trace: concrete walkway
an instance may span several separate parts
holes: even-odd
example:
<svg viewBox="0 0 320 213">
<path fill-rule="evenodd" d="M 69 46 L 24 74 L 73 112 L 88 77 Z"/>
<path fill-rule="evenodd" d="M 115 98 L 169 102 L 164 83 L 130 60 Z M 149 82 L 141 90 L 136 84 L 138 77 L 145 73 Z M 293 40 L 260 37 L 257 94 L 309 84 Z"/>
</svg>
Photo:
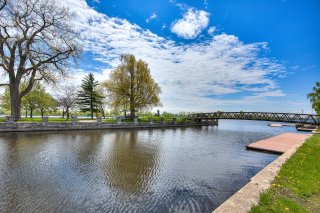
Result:
<svg viewBox="0 0 320 213">
<path fill-rule="evenodd" d="M 250 144 L 246 146 L 248 149 L 252 149 L 256 150 L 273 152 L 278 153 L 284 153 L 295 145 L 300 144 L 307 138 L 310 136 L 308 134 L 290 133 L 283 133 L 283 134 L 276 136 Z"/>
</svg>

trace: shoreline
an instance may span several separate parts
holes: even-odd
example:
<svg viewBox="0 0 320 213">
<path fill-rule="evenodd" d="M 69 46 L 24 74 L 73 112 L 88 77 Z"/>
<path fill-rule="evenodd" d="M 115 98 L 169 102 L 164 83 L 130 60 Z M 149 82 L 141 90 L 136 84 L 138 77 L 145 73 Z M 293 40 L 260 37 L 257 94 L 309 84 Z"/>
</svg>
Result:
<svg viewBox="0 0 320 213">
<path fill-rule="evenodd" d="M 91 130 L 98 130 L 121 129 L 149 129 L 164 128 L 187 127 L 212 126 L 217 126 L 219 122 L 206 122 L 196 123 L 192 122 L 180 123 L 175 123 L 171 122 L 165 123 L 155 123 L 157 122 L 151 123 L 119 123 L 121 124 L 113 123 L 86 122 L 79 122 L 75 123 L 69 122 L 53 122 L 47 123 L 39 122 L 35 123 L 29 122 L 22 122 L 8 123 L 0 122 L 0 133 L 13 132 L 28 132 L 61 131 L 68 131 Z"/>
<path fill-rule="evenodd" d="M 213 213 L 237 212 L 241 212 L 245 213 L 250 211 L 252 207 L 253 207 L 259 203 L 261 194 L 271 187 L 271 185 L 275 178 L 286 161 L 297 151 L 299 147 L 303 145 L 305 142 L 311 135 L 300 143 L 293 144 L 291 148 L 286 151 L 265 167 L 250 179 L 248 183 L 241 188 L 219 206 L 213 210 Z M 270 139 L 278 136 L 274 136 L 267 139 Z"/>
</svg>

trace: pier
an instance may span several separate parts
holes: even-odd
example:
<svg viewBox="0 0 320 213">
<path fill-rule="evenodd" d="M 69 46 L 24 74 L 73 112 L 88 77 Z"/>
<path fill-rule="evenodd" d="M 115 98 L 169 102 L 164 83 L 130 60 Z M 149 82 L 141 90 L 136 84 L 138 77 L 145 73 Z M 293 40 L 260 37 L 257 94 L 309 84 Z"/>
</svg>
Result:
<svg viewBox="0 0 320 213">
<path fill-rule="evenodd" d="M 263 140 L 258 141 L 250 144 L 246 146 L 248 150 L 249 149 L 277 153 L 281 154 L 292 148 L 292 147 L 303 143 L 307 137 L 311 136 L 309 134 L 289 133 L 283 133 L 283 134 L 276 136 Z"/>
</svg>

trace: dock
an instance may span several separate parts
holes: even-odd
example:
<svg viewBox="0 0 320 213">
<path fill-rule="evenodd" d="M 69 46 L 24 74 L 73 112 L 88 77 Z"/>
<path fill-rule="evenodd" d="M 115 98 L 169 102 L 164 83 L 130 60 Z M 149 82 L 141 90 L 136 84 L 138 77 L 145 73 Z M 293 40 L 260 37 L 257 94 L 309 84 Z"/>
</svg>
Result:
<svg viewBox="0 0 320 213">
<path fill-rule="evenodd" d="M 283 134 L 255 142 L 250 144 L 246 146 L 248 150 L 249 149 L 277 153 L 281 154 L 285 152 L 294 146 L 298 144 L 302 144 L 305 140 L 307 138 L 311 135 L 307 134 L 291 133 L 283 133 Z"/>
</svg>

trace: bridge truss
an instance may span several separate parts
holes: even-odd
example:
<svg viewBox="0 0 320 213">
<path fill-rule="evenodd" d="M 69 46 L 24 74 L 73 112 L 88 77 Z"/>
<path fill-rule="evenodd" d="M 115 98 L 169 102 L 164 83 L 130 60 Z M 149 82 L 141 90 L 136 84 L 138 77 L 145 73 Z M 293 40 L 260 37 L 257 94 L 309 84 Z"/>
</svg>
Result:
<svg viewBox="0 0 320 213">
<path fill-rule="evenodd" d="M 200 121 L 204 120 L 225 119 L 229 119 L 250 120 L 273 121 L 280 122 L 296 123 L 307 124 L 320 125 L 320 115 L 306 114 L 285 113 L 263 112 L 213 112 L 211 113 L 196 113 L 188 114 L 187 119 L 189 120 Z"/>
</svg>

